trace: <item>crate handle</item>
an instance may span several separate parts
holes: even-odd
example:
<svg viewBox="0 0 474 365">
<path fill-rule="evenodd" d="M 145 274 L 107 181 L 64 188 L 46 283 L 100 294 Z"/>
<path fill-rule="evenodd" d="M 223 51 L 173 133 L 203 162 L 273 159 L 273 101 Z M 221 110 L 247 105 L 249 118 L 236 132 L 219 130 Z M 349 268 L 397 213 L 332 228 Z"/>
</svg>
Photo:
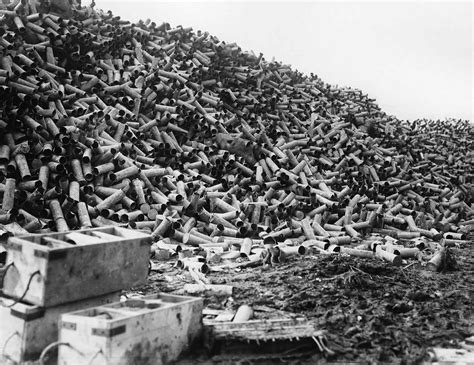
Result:
<svg viewBox="0 0 474 365">
<path fill-rule="evenodd" d="M 87 365 L 91 365 L 95 359 L 96 359 L 97 355 L 102 354 L 104 357 L 104 354 L 102 350 L 102 348 L 100 348 L 90 359 L 87 364 Z"/>
<path fill-rule="evenodd" d="M 19 332 L 17 331 L 16 331 L 10 335 L 4 343 L 3 346 L 2 351 L 0 355 L 0 360 L 4 359 L 5 358 L 11 358 L 7 355 L 5 355 L 5 350 L 7 346 L 7 345 L 10 341 L 10 340 L 16 336 L 20 337 L 21 340 L 21 336 Z"/>
<path fill-rule="evenodd" d="M 1 283 L 0 288 L 3 288 L 4 280 L 5 277 L 7 272 L 10 267 L 14 266 L 14 262 L 13 261 L 11 262 L 5 266 L 3 275 L 1 279 Z"/>
<path fill-rule="evenodd" d="M 41 275 L 40 271 L 38 270 L 31 274 L 26 288 L 20 298 L 15 299 L 15 301 L 11 304 L 5 307 L 10 308 L 12 307 L 23 300 L 26 295 L 28 291 L 33 278 L 36 275 Z"/>
<path fill-rule="evenodd" d="M 86 355 L 71 345 L 70 343 L 57 341 L 50 344 L 46 347 L 43 350 L 37 362 L 41 365 L 45 365 L 45 358 L 48 352 L 53 349 L 60 346 L 66 346 L 76 351 L 82 356 Z"/>
</svg>

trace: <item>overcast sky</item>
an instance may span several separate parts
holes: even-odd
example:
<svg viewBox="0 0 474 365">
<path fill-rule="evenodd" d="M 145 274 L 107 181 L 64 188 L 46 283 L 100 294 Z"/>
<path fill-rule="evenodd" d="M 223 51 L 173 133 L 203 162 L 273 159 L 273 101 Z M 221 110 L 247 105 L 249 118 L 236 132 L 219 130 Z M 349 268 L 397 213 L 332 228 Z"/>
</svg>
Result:
<svg viewBox="0 0 474 365">
<path fill-rule="evenodd" d="M 333 1 L 329 2 L 313 1 L 298 2 L 294 1 L 222 1 L 96 0 L 97 8 L 109 10 L 125 19 L 132 21 L 149 18 L 159 24 L 167 22 L 174 26 L 180 25 L 193 27 L 194 31 L 207 31 L 228 43 L 236 42 L 243 50 L 252 50 L 256 53 L 262 52 L 267 60 L 274 58 L 307 74 L 312 72 L 320 76 L 324 81 L 341 86 L 351 86 L 362 90 L 375 98 L 384 111 L 401 119 L 413 119 L 420 118 L 443 119 L 449 117 L 473 120 L 473 18 L 471 1 L 458 2 L 394 1 L 365 2 L 357 1 Z"/>
</svg>

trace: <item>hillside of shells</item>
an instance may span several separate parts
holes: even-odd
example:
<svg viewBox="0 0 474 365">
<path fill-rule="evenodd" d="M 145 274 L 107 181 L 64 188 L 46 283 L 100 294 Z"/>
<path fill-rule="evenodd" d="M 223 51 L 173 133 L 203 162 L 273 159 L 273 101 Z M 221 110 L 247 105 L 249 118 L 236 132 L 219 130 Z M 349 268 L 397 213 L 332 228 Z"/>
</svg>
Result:
<svg viewBox="0 0 474 365">
<path fill-rule="evenodd" d="M 185 283 L 230 284 L 238 290 L 230 298 L 208 293 L 205 305 L 217 311 L 237 308 L 241 304 L 253 304 L 256 318 L 285 317 L 296 313 L 315 320 L 320 328 L 328 331 L 330 352 L 317 359 L 364 360 L 425 359 L 429 347 L 441 344 L 455 346 L 474 334 L 469 289 L 474 284 L 472 243 L 474 226 L 473 123 L 461 120 L 426 120 L 402 121 L 380 109 L 372 97 L 357 89 L 328 85 L 315 74 L 306 75 L 281 62 L 265 60 L 264 55 L 246 51 L 204 31 L 147 20 L 133 23 L 93 6 L 72 5 L 72 9 L 62 9 L 59 2 L 14 1 L 0 6 L 0 232 L 3 244 L 11 236 L 119 225 L 151 234 L 152 238 L 149 284 L 134 292 L 181 292 Z"/>
</svg>

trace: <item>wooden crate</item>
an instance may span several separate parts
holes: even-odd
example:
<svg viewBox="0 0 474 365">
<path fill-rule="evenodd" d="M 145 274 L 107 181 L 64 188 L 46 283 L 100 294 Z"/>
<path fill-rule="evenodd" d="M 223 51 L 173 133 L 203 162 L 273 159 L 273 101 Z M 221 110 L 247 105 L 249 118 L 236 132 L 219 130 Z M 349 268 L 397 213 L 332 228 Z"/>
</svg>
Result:
<svg viewBox="0 0 474 365">
<path fill-rule="evenodd" d="M 61 315 L 59 341 L 70 343 L 74 349 L 63 346 L 59 348 L 58 365 L 87 364 L 94 358 L 94 363 L 121 365 L 135 364 L 146 365 L 166 364 L 176 359 L 180 353 L 193 343 L 200 334 L 202 329 L 202 312 L 203 300 L 199 298 L 161 294 L 157 294 L 136 299 L 131 299 L 124 302 L 110 304 L 72 313 Z"/>
<path fill-rule="evenodd" d="M 23 301 L 44 307 L 48 307 L 96 296 L 144 284 L 147 280 L 149 256 L 149 245 L 152 239 L 149 235 L 120 227 L 102 227 L 77 231 L 13 237 L 9 239 L 7 247 L 7 265 L 14 263 L 5 273 L 3 290 L 5 294 L 12 297 L 19 298 L 26 292 Z"/>
<path fill-rule="evenodd" d="M 61 314 L 104 304 L 116 302 L 120 299 L 120 292 L 114 292 L 101 296 L 48 308 L 45 308 L 30 304 L 20 302 L 10 308 L 6 307 L 13 304 L 14 300 L 10 298 L 0 297 L 0 316 L 1 320 L 0 331 L 0 348 L 5 352 L 0 357 L 0 364 L 13 363 L 18 363 L 37 359 L 45 347 L 58 340 L 58 323 Z"/>
</svg>

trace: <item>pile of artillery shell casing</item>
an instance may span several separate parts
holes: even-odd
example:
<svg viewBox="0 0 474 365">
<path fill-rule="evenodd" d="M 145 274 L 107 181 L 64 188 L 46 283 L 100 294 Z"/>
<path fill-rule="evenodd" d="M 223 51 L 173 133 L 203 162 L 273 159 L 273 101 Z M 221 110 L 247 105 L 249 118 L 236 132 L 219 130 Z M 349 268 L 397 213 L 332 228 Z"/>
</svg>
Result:
<svg viewBox="0 0 474 365">
<path fill-rule="evenodd" d="M 298 245 L 304 242 L 326 251 L 357 243 L 369 233 L 380 233 L 400 240 L 420 237 L 457 242 L 464 239 L 474 225 L 472 125 L 465 121 L 427 121 L 403 122 L 381 111 L 375 102 L 359 90 L 330 86 L 314 75 L 306 76 L 279 62 L 271 62 L 200 31 L 142 20 L 135 25 L 94 7 L 74 6 L 71 17 L 64 18 L 53 12 L 40 13 L 35 1 L 18 1 L 0 8 L 0 176 L 1 206 L 0 223 L 16 233 L 62 231 L 121 223 L 151 233 L 155 240 L 195 246 L 216 243 L 241 245 L 249 237 L 254 245 L 287 240 Z"/>
</svg>

